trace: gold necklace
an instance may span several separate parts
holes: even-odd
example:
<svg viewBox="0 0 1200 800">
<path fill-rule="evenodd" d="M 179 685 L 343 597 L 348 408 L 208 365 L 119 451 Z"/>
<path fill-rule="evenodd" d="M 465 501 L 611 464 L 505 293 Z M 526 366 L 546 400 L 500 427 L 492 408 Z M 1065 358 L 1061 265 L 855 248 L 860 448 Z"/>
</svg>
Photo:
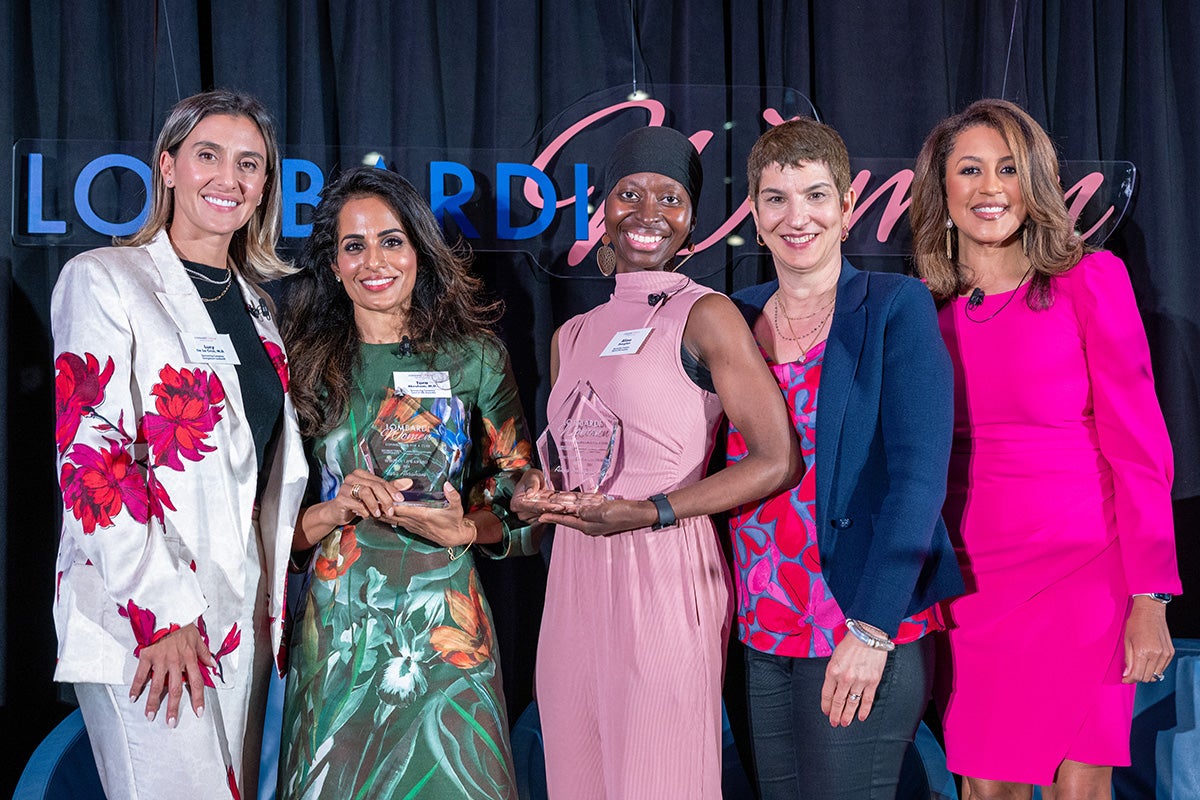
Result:
<svg viewBox="0 0 1200 800">
<path fill-rule="evenodd" d="M 792 335 L 784 334 L 779 323 L 779 311 L 781 303 L 777 292 L 775 297 L 774 324 L 775 329 L 780 338 L 790 341 L 798 345 L 800 349 L 801 361 L 805 360 L 809 351 L 816 343 L 822 329 L 832 316 L 834 309 L 834 304 L 831 299 L 827 313 L 815 327 L 804 334 L 797 336 L 791 326 L 789 317 L 788 327 Z M 805 340 L 809 341 L 807 345 L 801 345 L 800 342 Z"/>
<path fill-rule="evenodd" d="M 784 317 L 790 322 L 797 321 L 805 321 L 813 318 L 825 311 L 829 304 L 833 303 L 837 294 L 831 296 L 827 303 L 822 305 L 812 312 L 804 315 L 796 316 L 791 316 L 787 311 L 785 307 L 783 313 Z M 776 302 L 779 304 L 778 296 Z"/>
</svg>

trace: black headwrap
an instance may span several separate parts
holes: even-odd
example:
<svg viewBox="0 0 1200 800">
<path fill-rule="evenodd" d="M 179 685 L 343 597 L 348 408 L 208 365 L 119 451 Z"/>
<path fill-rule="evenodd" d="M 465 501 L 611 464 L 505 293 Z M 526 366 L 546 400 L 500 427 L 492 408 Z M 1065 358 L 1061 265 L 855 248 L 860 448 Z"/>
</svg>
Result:
<svg viewBox="0 0 1200 800">
<path fill-rule="evenodd" d="M 619 140 L 606 166 L 604 175 L 605 197 L 610 193 L 620 179 L 628 175 L 644 172 L 661 174 L 680 183 L 688 193 L 694 212 L 698 205 L 702 184 L 702 169 L 699 154 L 685 135 L 673 129 L 662 127 L 646 127 L 633 130 Z"/>
</svg>

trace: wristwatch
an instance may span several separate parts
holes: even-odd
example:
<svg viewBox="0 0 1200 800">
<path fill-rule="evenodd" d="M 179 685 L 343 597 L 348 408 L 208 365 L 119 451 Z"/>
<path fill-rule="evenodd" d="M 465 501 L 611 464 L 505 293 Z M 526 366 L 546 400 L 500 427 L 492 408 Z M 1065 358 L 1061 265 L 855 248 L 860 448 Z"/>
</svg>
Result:
<svg viewBox="0 0 1200 800">
<path fill-rule="evenodd" d="M 1142 596 L 1147 596 L 1165 605 L 1170 603 L 1173 599 L 1173 595 L 1169 593 L 1135 593 L 1133 597 Z"/>
<path fill-rule="evenodd" d="M 676 516 L 665 494 L 660 493 L 648 498 L 656 507 L 658 516 L 657 520 L 651 527 L 652 530 L 658 530 L 676 524 Z"/>
</svg>

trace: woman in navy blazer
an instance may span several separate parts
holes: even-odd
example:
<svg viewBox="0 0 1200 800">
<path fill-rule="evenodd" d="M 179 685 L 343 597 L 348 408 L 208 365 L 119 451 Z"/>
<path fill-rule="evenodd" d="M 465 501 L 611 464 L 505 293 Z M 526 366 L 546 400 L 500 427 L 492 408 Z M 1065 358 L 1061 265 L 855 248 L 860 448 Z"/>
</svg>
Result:
<svg viewBox="0 0 1200 800">
<path fill-rule="evenodd" d="M 762 797 L 894 798 L 902 761 L 931 695 L 934 649 L 928 634 L 942 627 L 936 603 L 964 591 L 961 574 L 941 516 L 952 429 L 952 374 L 930 294 L 919 281 L 900 275 L 858 271 L 840 256 L 855 202 L 846 147 L 835 130 L 807 118 L 780 124 L 760 137 L 749 157 L 750 201 L 760 243 L 771 252 L 778 279 L 734 295 L 785 397 L 807 468 L 798 485 L 760 502 L 735 509 L 730 519 L 738 605 L 738 636 L 746 646 L 749 705 L 757 777 Z M 738 460 L 745 450 L 737 429 L 730 426 L 728 459 Z"/>
</svg>

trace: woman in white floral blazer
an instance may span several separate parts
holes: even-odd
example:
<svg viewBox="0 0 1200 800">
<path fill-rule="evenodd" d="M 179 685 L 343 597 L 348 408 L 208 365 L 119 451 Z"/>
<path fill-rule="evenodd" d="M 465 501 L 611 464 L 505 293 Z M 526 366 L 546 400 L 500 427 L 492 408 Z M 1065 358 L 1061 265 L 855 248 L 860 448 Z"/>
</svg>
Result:
<svg viewBox="0 0 1200 800">
<path fill-rule="evenodd" d="M 279 153 L 272 122 L 258 100 L 229 92 L 209 92 L 182 100 L 172 111 L 157 141 L 149 216 L 139 232 L 118 246 L 85 252 L 65 265 L 51 300 L 56 372 L 56 439 L 64 507 L 53 608 L 58 636 L 57 681 L 74 683 L 106 792 L 111 797 L 250 797 L 255 793 L 266 690 L 272 661 L 280 662 L 287 558 L 307 472 L 287 387 L 287 366 L 270 302 L 256 284 L 291 271 L 275 254 L 280 218 Z"/>
</svg>

